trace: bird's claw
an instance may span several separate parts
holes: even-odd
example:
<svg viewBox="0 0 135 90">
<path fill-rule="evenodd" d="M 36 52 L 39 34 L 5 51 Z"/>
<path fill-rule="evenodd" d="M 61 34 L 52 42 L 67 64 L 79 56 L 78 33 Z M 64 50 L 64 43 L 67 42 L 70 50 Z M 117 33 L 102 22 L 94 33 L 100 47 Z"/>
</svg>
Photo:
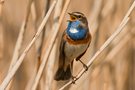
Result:
<svg viewBox="0 0 135 90">
<path fill-rule="evenodd" d="M 86 72 L 88 70 L 88 66 L 85 64 L 83 64 L 83 66 Z"/>
<path fill-rule="evenodd" d="M 75 84 L 76 77 L 72 75 L 72 83 Z"/>
</svg>

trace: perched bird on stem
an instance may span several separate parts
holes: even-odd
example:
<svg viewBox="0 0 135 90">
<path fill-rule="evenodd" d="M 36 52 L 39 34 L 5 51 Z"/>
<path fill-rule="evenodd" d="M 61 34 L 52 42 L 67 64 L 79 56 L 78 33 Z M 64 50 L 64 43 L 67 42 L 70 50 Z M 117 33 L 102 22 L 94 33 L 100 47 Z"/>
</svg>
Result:
<svg viewBox="0 0 135 90">
<path fill-rule="evenodd" d="M 83 65 L 86 70 L 89 68 L 79 59 L 85 54 L 85 53 L 87 49 L 88 48 L 91 41 L 91 35 L 89 31 L 88 24 L 88 22 L 84 14 L 80 12 L 71 12 L 73 13 L 68 13 L 70 16 L 70 20 L 68 20 L 68 24 L 67 28 L 64 32 L 61 40 L 60 49 L 59 61 L 58 66 L 58 70 L 56 72 L 54 79 L 58 81 L 61 80 L 68 80 L 73 77 L 72 73 L 73 69 L 73 62 L 75 58 L 77 60 L 75 61 L 80 61 Z"/>
</svg>

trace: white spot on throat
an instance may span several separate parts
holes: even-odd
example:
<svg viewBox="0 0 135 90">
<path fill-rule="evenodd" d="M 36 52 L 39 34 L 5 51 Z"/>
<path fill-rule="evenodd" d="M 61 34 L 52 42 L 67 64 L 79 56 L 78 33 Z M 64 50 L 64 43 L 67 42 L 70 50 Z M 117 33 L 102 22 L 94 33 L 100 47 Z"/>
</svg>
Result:
<svg viewBox="0 0 135 90">
<path fill-rule="evenodd" d="M 76 29 L 75 28 L 68 30 L 72 33 L 75 33 L 80 32 Z"/>
</svg>

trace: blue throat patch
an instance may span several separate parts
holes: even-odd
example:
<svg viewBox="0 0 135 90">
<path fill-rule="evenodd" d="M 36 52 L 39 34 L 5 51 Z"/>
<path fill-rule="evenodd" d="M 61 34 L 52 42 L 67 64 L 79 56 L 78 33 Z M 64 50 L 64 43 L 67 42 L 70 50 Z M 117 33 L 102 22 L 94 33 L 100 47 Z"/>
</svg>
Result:
<svg viewBox="0 0 135 90">
<path fill-rule="evenodd" d="M 68 23 L 68 26 L 66 31 L 70 38 L 74 40 L 80 40 L 85 38 L 87 31 L 86 29 L 79 27 L 80 22 L 78 19 L 77 21 L 71 22 Z"/>
</svg>

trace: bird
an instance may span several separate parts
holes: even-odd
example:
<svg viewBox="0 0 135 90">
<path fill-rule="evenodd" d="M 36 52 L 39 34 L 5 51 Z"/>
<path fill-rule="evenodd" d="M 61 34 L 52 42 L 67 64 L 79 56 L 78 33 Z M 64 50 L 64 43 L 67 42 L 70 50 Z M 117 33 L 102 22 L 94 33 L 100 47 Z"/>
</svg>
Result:
<svg viewBox="0 0 135 90">
<path fill-rule="evenodd" d="M 86 69 L 87 70 L 88 68 L 80 59 L 85 53 L 87 50 L 91 42 L 92 37 L 91 36 L 88 25 L 88 22 L 86 17 L 83 13 L 79 12 L 71 12 L 73 13 L 68 13 L 70 17 L 70 18 L 71 19 L 67 20 L 68 24 L 66 30 L 64 31 L 62 36 L 59 50 L 60 54 L 59 55 L 58 68 L 54 76 L 54 79 L 57 81 L 61 81 L 59 80 L 65 81 L 63 80 L 68 80 L 74 77 L 72 73 L 73 73 L 73 64 L 74 60 L 79 61 L 81 62 Z"/>
</svg>

